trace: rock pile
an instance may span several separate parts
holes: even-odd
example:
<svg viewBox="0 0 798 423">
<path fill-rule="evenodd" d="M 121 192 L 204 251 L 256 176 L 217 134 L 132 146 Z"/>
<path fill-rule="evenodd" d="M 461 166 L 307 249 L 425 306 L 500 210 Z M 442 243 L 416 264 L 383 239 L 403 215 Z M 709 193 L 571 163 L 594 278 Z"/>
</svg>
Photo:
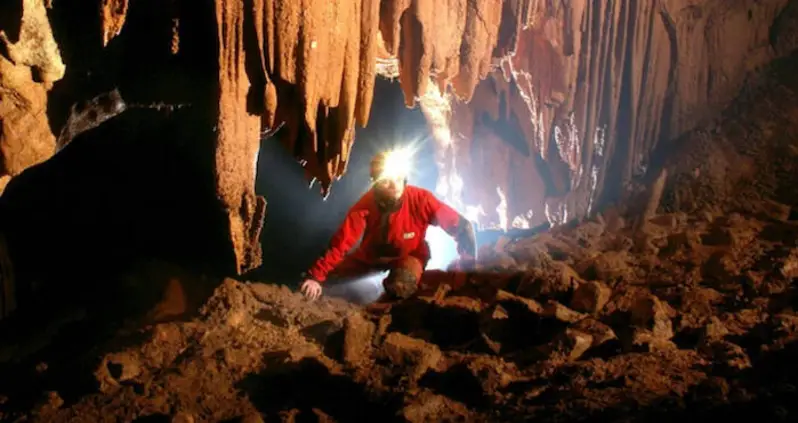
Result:
<svg viewBox="0 0 798 423">
<path fill-rule="evenodd" d="M 655 216 L 635 232 L 619 217 L 607 214 L 572 228 L 560 228 L 528 239 L 504 240 L 482 250 L 483 264 L 461 290 L 425 293 L 392 307 L 389 312 L 372 314 L 336 299 L 325 299 L 311 303 L 284 287 L 227 280 L 203 308 L 201 317 L 190 322 L 161 323 L 144 332 L 149 340 L 126 347 L 117 339 L 95 369 L 96 392 L 69 401 L 50 390 L 29 416 L 36 421 L 98 421 L 109 418 L 131 421 L 148 416 L 173 421 L 293 421 L 309 418 L 321 421 L 504 421 L 530 416 L 542 421 L 565 421 L 588 417 L 604 421 L 650 413 L 672 413 L 754 401 L 777 401 L 764 409 L 772 417 L 788 417 L 789 404 L 775 399 L 795 389 L 789 380 L 798 367 L 788 363 L 798 331 L 793 282 L 798 266 L 798 225 L 781 214 L 762 216 L 699 214 L 694 217 L 679 213 Z"/>
</svg>

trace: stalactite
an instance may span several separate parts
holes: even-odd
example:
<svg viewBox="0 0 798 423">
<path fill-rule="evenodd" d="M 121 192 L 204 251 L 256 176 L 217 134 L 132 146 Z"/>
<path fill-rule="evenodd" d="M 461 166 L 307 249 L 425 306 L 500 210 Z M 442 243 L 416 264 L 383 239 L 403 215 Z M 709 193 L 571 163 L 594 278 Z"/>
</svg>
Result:
<svg viewBox="0 0 798 423">
<path fill-rule="evenodd" d="M 598 203 L 617 198 L 634 175 L 644 169 L 654 146 L 692 128 L 731 99 L 747 70 L 768 60 L 771 53 L 765 51 L 767 28 L 788 2 L 781 0 L 766 4 L 750 1 L 743 5 L 711 0 L 690 7 L 674 1 L 655 2 L 611 0 L 607 2 L 532 0 L 523 4 L 505 3 L 500 35 L 510 37 L 508 28 L 519 27 L 514 49 L 509 47 L 505 38 L 496 45 L 497 52 L 514 52 L 490 78 L 508 82 L 520 95 L 520 102 L 510 96 L 508 103 L 528 144 L 545 162 L 541 171 L 548 174 L 560 198 L 548 198 L 549 209 L 574 217 L 582 216 Z M 495 100 L 478 99 L 476 95 L 467 108 L 453 107 L 452 126 L 462 126 L 486 112 L 495 117 Z M 480 170 L 468 169 L 485 175 L 505 167 L 507 163 L 500 161 Z M 510 202 L 526 193 L 504 189 Z M 507 17 L 518 16 L 508 11 L 523 15 L 520 21 L 506 21 Z M 732 47 L 726 42 L 733 37 L 742 48 Z M 753 51 L 752 65 L 743 57 Z M 466 172 L 461 166 L 453 172 Z"/>
<path fill-rule="evenodd" d="M 247 107 L 247 97 L 250 87 L 245 65 L 246 57 L 239 53 L 245 50 L 243 3 L 215 0 L 219 49 L 218 58 L 219 101 L 215 169 L 217 194 L 228 217 L 230 236 L 235 259 L 235 273 L 241 273 L 260 265 L 261 252 L 259 236 L 266 205 L 264 199 L 256 197 L 254 190 L 255 161 L 259 148 L 260 117 L 251 113 Z"/>
<path fill-rule="evenodd" d="M 103 46 L 107 46 L 109 42 L 121 32 L 125 22 L 128 9 L 128 0 L 101 0 L 101 17 L 103 36 Z"/>
</svg>

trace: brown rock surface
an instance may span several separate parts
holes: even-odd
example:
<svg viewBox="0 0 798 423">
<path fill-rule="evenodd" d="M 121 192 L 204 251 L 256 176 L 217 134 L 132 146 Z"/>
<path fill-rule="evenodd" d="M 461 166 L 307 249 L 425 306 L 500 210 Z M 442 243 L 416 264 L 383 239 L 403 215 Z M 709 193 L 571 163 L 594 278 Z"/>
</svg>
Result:
<svg viewBox="0 0 798 423">
<path fill-rule="evenodd" d="M 0 177 L 15 176 L 27 168 L 48 159 L 54 152 L 55 140 L 47 118 L 47 93 L 54 83 L 64 76 L 65 68 L 57 45 L 53 37 L 44 3 L 40 0 L 25 0 L 20 2 L 19 26 L 15 29 L 0 27 L 0 49 L 6 53 L 0 55 Z M 16 18 L 8 6 L 0 7 L 0 13 L 6 14 L 3 20 Z"/>
</svg>

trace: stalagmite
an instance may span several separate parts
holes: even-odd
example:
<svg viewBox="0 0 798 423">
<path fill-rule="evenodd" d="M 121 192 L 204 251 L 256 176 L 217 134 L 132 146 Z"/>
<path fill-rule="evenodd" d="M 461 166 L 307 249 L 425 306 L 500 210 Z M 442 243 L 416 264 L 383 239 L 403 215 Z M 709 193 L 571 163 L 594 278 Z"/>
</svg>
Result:
<svg viewBox="0 0 798 423">
<path fill-rule="evenodd" d="M 128 8 L 128 4 L 129 0 L 102 0 L 101 9 L 101 18 L 103 29 L 103 45 L 106 46 L 115 37 L 121 32 L 124 25 Z"/>
</svg>

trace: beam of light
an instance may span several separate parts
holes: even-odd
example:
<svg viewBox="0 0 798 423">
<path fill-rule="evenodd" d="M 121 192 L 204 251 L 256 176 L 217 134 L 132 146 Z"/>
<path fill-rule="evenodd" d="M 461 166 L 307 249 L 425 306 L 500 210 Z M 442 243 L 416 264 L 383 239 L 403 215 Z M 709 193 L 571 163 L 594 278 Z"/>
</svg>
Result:
<svg viewBox="0 0 798 423">
<path fill-rule="evenodd" d="M 377 179 L 381 179 L 385 178 L 389 179 L 406 178 L 412 173 L 413 168 L 413 161 L 414 151 L 409 145 L 401 148 L 391 150 L 387 152 L 383 170 Z"/>
<path fill-rule="evenodd" d="M 367 304 L 375 302 L 384 292 L 382 281 L 388 276 L 389 272 L 384 271 L 371 273 L 363 276 L 340 281 L 333 284 L 325 284 L 324 289 L 324 295 L 334 297 L 343 298 L 349 301 L 360 304 Z"/>
<path fill-rule="evenodd" d="M 427 263 L 426 270 L 445 270 L 452 262 L 458 258 L 457 246 L 452 237 L 440 228 L 432 226 L 427 231 L 425 239 L 429 244 L 431 255 L 430 261 Z"/>
</svg>

